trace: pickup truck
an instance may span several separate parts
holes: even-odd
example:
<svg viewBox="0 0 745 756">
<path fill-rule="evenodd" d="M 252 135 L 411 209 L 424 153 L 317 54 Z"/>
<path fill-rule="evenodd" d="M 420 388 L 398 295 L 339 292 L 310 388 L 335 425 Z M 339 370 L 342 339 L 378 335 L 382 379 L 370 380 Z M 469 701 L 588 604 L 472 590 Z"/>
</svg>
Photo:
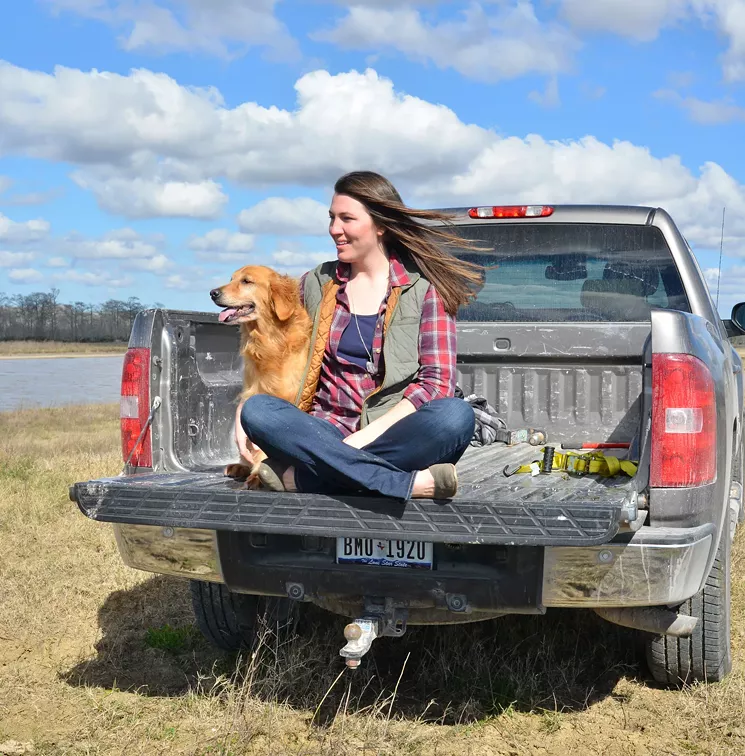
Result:
<svg viewBox="0 0 745 756">
<path fill-rule="evenodd" d="M 483 284 L 476 299 L 458 313 L 458 383 L 465 396 L 484 398 L 511 429 L 534 429 L 555 450 L 598 448 L 638 463 L 635 473 L 603 476 L 564 470 L 508 473 L 542 458 L 543 450 L 526 442 L 472 445 L 458 464 L 460 487 L 455 499 L 396 501 L 370 495 L 323 495 L 250 490 L 222 473 L 226 464 L 237 460 L 232 431 L 242 374 L 238 328 L 218 323 L 218 313 L 149 309 L 136 315 L 124 364 L 121 394 L 122 473 L 117 477 L 74 483 L 69 494 L 88 518 L 112 524 L 123 561 L 133 568 L 190 579 L 196 622 L 209 640 L 226 650 L 250 643 L 261 613 L 281 619 L 308 601 L 354 621 L 346 626 L 341 654 L 355 668 L 378 635 L 401 636 L 409 625 L 472 622 L 515 613 L 544 614 L 548 607 L 590 608 L 606 619 L 644 633 L 651 677 L 666 685 L 721 680 L 731 669 L 730 622 L 731 545 L 737 523 L 743 519 L 743 364 L 728 338 L 745 332 L 745 305 L 736 305 L 728 322 L 719 316 L 690 247 L 664 209 L 618 206 L 488 206 L 448 209 L 458 233 L 474 243 L 452 253 L 483 265 Z"/>
</svg>

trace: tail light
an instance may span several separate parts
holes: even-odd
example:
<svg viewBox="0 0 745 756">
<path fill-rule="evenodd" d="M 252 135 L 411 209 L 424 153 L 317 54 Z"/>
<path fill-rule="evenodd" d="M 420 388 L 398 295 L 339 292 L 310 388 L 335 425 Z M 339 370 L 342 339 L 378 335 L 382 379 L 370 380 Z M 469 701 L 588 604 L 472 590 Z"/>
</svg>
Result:
<svg viewBox="0 0 745 756">
<path fill-rule="evenodd" d="M 716 407 L 714 383 L 707 366 L 695 356 L 683 354 L 654 354 L 652 360 L 652 427 L 650 485 L 654 487 L 693 487 L 713 482 L 716 478 Z"/>
<path fill-rule="evenodd" d="M 149 383 L 150 373 L 150 348 L 130 348 L 125 355 L 122 374 L 120 411 L 122 454 L 125 461 L 131 457 L 130 465 L 141 467 L 152 467 L 152 450 L 149 426 L 143 434 L 142 431 L 148 422 L 150 399 Z M 137 443 L 141 433 L 142 437 Z"/>
<path fill-rule="evenodd" d="M 468 215 L 472 218 L 480 219 L 497 218 L 520 218 L 547 217 L 553 214 L 554 210 L 553 206 L 488 206 L 468 209 Z"/>
</svg>

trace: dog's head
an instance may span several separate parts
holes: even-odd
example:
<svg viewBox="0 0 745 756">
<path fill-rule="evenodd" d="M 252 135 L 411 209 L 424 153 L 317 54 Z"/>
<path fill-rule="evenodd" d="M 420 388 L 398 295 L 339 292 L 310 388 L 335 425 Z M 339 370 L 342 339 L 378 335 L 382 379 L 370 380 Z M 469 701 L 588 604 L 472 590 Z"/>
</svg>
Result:
<svg viewBox="0 0 745 756">
<path fill-rule="evenodd" d="M 228 283 L 211 291 L 210 295 L 215 304 L 224 308 L 219 317 L 220 322 L 233 324 L 250 322 L 270 318 L 280 321 L 287 321 L 300 305 L 297 284 L 288 276 L 280 274 L 268 267 L 262 266 L 245 266 L 235 272 Z"/>
</svg>

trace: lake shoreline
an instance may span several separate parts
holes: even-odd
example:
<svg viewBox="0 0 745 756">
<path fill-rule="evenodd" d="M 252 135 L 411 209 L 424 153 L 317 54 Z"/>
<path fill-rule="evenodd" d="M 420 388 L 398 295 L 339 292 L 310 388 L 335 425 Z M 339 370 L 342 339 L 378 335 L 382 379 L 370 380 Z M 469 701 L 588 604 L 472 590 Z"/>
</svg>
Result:
<svg viewBox="0 0 745 756">
<path fill-rule="evenodd" d="M 6 354 L 0 355 L 0 360 L 16 360 L 39 359 L 81 358 L 104 357 L 124 357 L 126 352 L 122 351 L 120 352 L 95 352 L 47 353 L 36 353 Z"/>
</svg>

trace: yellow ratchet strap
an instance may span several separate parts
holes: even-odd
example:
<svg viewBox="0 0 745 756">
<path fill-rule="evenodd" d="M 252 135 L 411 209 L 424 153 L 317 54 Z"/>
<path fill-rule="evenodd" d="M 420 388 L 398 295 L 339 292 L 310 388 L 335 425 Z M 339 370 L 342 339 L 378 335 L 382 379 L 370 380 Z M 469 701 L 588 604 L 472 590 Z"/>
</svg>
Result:
<svg viewBox="0 0 745 756">
<path fill-rule="evenodd" d="M 595 474 L 604 477 L 611 477 L 623 474 L 634 477 L 637 471 L 637 463 L 611 456 L 606 456 L 603 452 L 599 451 L 580 454 L 575 452 L 563 452 L 555 451 L 553 457 L 552 471 L 560 471 L 582 475 L 587 474 Z M 531 464 L 520 466 L 510 474 L 525 473 L 534 473 L 536 464 L 539 470 L 543 473 L 543 460 L 537 460 Z"/>
</svg>

